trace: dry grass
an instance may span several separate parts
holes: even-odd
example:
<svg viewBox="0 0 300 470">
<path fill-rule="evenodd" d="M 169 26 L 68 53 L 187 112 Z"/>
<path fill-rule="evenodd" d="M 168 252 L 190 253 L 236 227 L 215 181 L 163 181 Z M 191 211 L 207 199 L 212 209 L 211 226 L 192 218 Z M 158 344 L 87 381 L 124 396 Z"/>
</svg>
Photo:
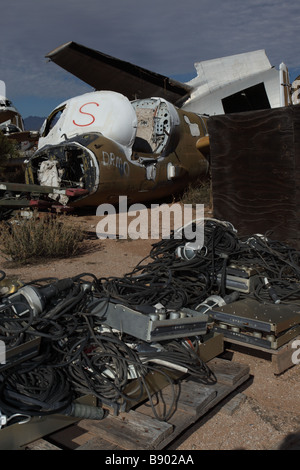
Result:
<svg viewBox="0 0 300 470">
<path fill-rule="evenodd" d="M 82 242 L 84 238 L 84 233 L 77 224 L 73 226 L 67 217 L 48 214 L 41 217 L 37 214 L 33 212 L 33 216 L 29 219 L 18 217 L 9 222 L 2 222 L 0 238 L 1 252 L 12 260 L 17 261 L 21 263 L 43 259 L 56 258 L 63 258 L 77 255 L 80 251 Z"/>
<path fill-rule="evenodd" d="M 204 204 L 205 206 L 209 206 L 211 202 L 211 189 L 209 180 L 201 180 L 194 183 L 190 184 L 186 190 L 181 197 L 180 202 L 184 204 L 192 204 L 193 206 L 197 204 Z"/>
</svg>

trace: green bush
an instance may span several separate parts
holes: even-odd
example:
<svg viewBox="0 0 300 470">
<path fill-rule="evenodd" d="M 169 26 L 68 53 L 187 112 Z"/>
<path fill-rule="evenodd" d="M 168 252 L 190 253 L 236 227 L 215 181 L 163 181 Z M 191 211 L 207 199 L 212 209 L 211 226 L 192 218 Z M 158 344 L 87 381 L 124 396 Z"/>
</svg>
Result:
<svg viewBox="0 0 300 470">
<path fill-rule="evenodd" d="M 1 251 L 15 261 L 22 262 L 26 262 L 43 258 L 63 258 L 73 256 L 79 253 L 84 236 L 83 231 L 77 226 L 71 225 L 71 222 L 66 217 L 59 215 L 46 214 L 40 217 L 37 213 L 33 213 L 33 216 L 29 219 L 18 217 L 12 220 L 8 223 L 4 221 L 1 225 L 1 233 L 0 237 Z"/>
</svg>

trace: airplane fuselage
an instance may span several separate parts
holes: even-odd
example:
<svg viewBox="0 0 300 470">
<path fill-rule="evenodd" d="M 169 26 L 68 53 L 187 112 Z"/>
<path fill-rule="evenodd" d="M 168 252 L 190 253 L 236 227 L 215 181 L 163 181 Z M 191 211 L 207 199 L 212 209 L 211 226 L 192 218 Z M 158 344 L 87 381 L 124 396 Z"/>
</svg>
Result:
<svg viewBox="0 0 300 470">
<path fill-rule="evenodd" d="M 176 108 L 171 104 L 160 98 L 151 98 L 130 102 L 124 96 L 114 92 L 93 92 L 70 100 L 59 107 L 50 115 L 42 129 L 38 150 L 29 160 L 26 173 L 27 183 L 87 189 L 88 194 L 71 202 L 73 206 L 97 206 L 102 203 L 117 203 L 120 195 L 126 195 L 129 202 L 150 201 L 174 194 L 198 178 L 207 174 L 209 165 L 208 157 L 198 150 L 196 143 L 207 135 L 206 118 L 202 116 Z"/>
</svg>

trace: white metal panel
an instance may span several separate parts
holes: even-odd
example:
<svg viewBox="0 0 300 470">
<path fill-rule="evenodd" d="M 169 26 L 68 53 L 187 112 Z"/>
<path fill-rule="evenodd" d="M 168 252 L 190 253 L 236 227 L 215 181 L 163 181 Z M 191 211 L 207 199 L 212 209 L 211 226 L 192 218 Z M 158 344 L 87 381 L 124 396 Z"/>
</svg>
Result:
<svg viewBox="0 0 300 470">
<path fill-rule="evenodd" d="M 191 94 L 191 96 L 181 108 L 198 113 L 206 113 L 210 115 L 220 114 L 224 113 L 222 102 L 223 99 L 247 88 L 263 82 L 267 93 L 271 108 L 273 108 L 281 106 L 280 94 L 281 92 L 279 71 L 272 67 L 268 59 L 264 50 L 260 50 L 197 63 L 195 65 L 198 75 L 188 83 L 194 90 Z"/>
<path fill-rule="evenodd" d="M 240 80 L 256 74 L 270 69 L 271 65 L 264 50 L 260 50 L 252 52 L 225 57 L 201 62 L 194 64 L 197 72 L 197 77 L 187 83 L 192 86 L 200 86 L 206 84 L 211 91 L 215 89 L 238 80 Z"/>
<path fill-rule="evenodd" d="M 98 92 L 87 93 L 69 100 L 64 103 L 57 108 L 65 107 L 61 115 L 54 126 L 46 136 L 40 138 L 39 143 L 39 149 L 47 144 L 56 145 L 65 140 L 81 134 L 97 132 L 114 141 L 121 145 L 129 155 L 136 132 L 137 120 L 135 112 L 127 98 L 119 93 L 107 91 L 96 91 Z"/>
</svg>

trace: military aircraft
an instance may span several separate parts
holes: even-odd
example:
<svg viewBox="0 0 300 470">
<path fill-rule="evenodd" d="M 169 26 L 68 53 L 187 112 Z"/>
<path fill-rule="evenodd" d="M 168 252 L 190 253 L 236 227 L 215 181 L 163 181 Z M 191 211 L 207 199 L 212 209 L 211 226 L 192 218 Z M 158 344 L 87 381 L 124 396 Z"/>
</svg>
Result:
<svg viewBox="0 0 300 470">
<path fill-rule="evenodd" d="M 25 152 L 31 149 L 37 143 L 38 137 L 38 133 L 33 131 L 26 131 L 24 127 L 22 116 L 10 100 L 6 96 L 6 86 L 4 81 L 0 80 L 0 130 L 4 135 L 10 139 L 17 141 L 19 148 L 21 152 Z"/>
<path fill-rule="evenodd" d="M 130 102 L 123 94 L 110 91 L 94 91 L 69 100 L 54 110 L 41 128 L 38 150 L 29 160 L 26 172 L 28 183 L 85 190 L 76 192 L 80 196 L 72 201 L 72 206 L 97 206 L 102 203 L 117 203 L 120 195 L 126 195 L 129 202 L 146 201 L 163 198 L 180 190 L 189 182 L 207 174 L 209 166 L 206 118 L 177 108 L 163 98 L 147 98 Z"/>
<path fill-rule="evenodd" d="M 283 63 L 278 71 L 272 67 L 263 50 L 195 64 L 197 76 L 188 83 L 182 83 L 75 43 L 69 42 L 49 53 L 46 57 L 92 86 L 95 90 L 64 102 L 51 113 L 40 130 L 38 149 L 28 161 L 25 180 L 29 184 L 73 189 L 72 200 L 65 195 L 59 199 L 60 204 L 76 207 L 97 206 L 103 203 L 117 203 L 120 195 L 127 196 L 129 202 L 138 202 L 156 200 L 183 190 L 189 183 L 209 174 L 209 140 L 207 128 L 207 120 L 209 115 L 289 105 L 289 91 L 288 71 Z"/>
<path fill-rule="evenodd" d="M 4 81 L 0 80 L 0 124 L 12 125 L 16 131 L 24 131 L 23 121 L 21 115 L 12 103 L 6 96 L 6 86 Z"/>
</svg>

